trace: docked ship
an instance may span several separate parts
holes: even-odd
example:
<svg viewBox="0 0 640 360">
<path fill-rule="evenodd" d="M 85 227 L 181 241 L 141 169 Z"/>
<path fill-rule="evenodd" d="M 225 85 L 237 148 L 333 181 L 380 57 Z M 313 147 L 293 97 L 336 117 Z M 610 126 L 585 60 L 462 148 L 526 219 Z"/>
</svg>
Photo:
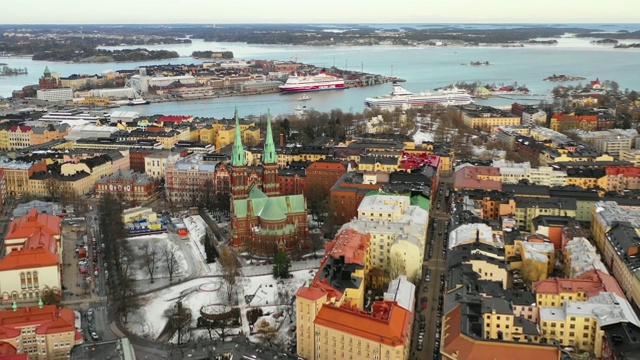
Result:
<svg viewBox="0 0 640 360">
<path fill-rule="evenodd" d="M 344 80 L 336 76 L 326 74 L 324 70 L 317 75 L 301 76 L 294 74 L 289 76 L 285 84 L 279 86 L 279 89 L 283 92 L 303 92 L 312 91 L 335 90 L 344 89 Z"/>
<path fill-rule="evenodd" d="M 394 81 L 392 91 L 388 94 L 380 96 L 366 98 L 364 102 L 367 107 L 378 107 L 382 108 L 397 107 L 416 107 L 423 106 L 428 104 L 444 106 L 461 105 L 471 104 L 473 101 L 470 95 L 467 91 L 453 87 L 438 90 L 432 93 L 426 92 L 414 93 L 405 89 Z"/>
</svg>

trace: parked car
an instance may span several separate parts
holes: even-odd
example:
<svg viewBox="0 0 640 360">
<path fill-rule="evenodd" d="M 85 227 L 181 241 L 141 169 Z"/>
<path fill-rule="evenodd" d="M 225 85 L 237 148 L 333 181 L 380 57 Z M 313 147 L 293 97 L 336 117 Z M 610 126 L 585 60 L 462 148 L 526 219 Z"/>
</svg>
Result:
<svg viewBox="0 0 640 360">
<path fill-rule="evenodd" d="M 99 336 L 98 336 L 97 332 L 93 331 L 90 333 L 92 340 L 97 341 L 99 340 Z"/>
</svg>

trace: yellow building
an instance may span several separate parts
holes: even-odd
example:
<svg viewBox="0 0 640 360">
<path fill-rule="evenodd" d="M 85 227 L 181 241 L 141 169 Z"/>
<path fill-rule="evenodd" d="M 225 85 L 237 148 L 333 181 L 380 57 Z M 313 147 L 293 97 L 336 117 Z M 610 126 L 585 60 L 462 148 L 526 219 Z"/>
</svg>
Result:
<svg viewBox="0 0 640 360">
<path fill-rule="evenodd" d="M 166 132 L 161 132 L 157 134 L 156 139 L 162 144 L 162 148 L 168 150 L 173 149 L 179 141 L 189 141 L 191 137 L 191 132 L 190 128 L 185 127 L 171 130 Z"/>
<path fill-rule="evenodd" d="M 201 142 L 210 143 L 215 145 L 216 149 L 220 149 L 232 143 L 235 138 L 235 127 L 234 123 L 229 121 L 218 120 L 210 126 L 213 133 L 213 140 L 206 141 L 201 138 Z M 247 122 L 243 120 L 240 124 L 240 128 L 242 135 L 242 142 L 248 146 L 257 146 L 260 142 L 260 129 L 255 124 L 255 122 Z M 211 139 L 211 134 L 205 131 L 205 138 Z"/>
<path fill-rule="evenodd" d="M 584 351 L 594 354 L 597 359 L 601 358 L 602 352 L 602 340 L 604 336 L 602 326 L 619 322 L 630 322 L 638 326 L 640 321 L 625 298 L 610 292 L 603 292 L 598 295 L 591 297 L 586 301 L 565 301 L 561 307 L 540 307 L 540 329 L 543 337 L 556 340 L 563 347 L 572 347 L 578 352 Z"/>
<path fill-rule="evenodd" d="M 540 215 L 551 216 L 557 216 L 576 217 L 577 203 L 575 198 L 561 198 L 551 197 L 547 198 L 533 197 L 516 197 L 516 219 L 518 223 L 518 227 L 523 230 L 532 228 L 532 220 Z"/>
<path fill-rule="evenodd" d="M 520 125 L 521 123 L 521 118 L 508 112 L 491 107 L 485 106 L 467 105 L 469 106 L 462 106 L 458 108 L 460 112 L 463 123 L 470 128 L 492 133 L 501 126 Z"/>
<path fill-rule="evenodd" d="M 109 105 L 111 101 L 107 98 L 95 97 L 86 97 L 88 98 L 84 98 L 70 102 L 69 105 L 87 105 L 103 107 Z"/>
<path fill-rule="evenodd" d="M 3 128 L 1 129 L 0 130 L 0 150 L 8 150 L 9 148 L 9 129 L 7 128 Z"/>
<path fill-rule="evenodd" d="M 75 316 L 73 311 L 69 309 L 59 309 L 54 305 L 40 305 L 36 307 L 28 307 L 18 308 L 14 304 L 14 308 L 0 311 L 0 325 L 4 330 L 3 342 L 8 343 L 16 349 L 18 354 L 28 354 L 29 360 L 65 359 L 69 359 L 72 347 L 83 343 L 83 335 L 75 329 Z"/>
<path fill-rule="evenodd" d="M 619 157 L 621 161 L 627 161 L 631 162 L 635 166 L 640 166 L 640 150 L 638 149 L 623 149 L 625 150 L 620 150 L 620 154 Z M 0 147 L 1 149 L 2 139 L 2 134 L 0 131 Z"/>
<path fill-rule="evenodd" d="M 373 302 L 370 313 L 364 311 L 364 292 L 366 276 L 369 270 L 370 236 L 348 229 L 340 232 L 335 239 L 327 244 L 325 257 L 315 277 L 309 286 L 302 286 L 296 294 L 297 344 L 297 351 L 299 355 L 308 359 L 407 359 L 409 355 L 410 338 L 415 287 L 404 278 L 397 279 L 386 294 L 383 301 Z M 337 280 L 346 279 L 345 272 L 350 272 L 349 281 Z"/>
</svg>

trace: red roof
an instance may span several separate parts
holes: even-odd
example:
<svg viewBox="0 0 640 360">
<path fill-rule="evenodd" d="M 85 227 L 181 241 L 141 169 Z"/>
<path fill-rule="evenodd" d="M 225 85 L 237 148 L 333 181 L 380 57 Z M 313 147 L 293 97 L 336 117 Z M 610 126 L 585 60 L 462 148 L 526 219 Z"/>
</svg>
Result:
<svg viewBox="0 0 640 360">
<path fill-rule="evenodd" d="M 9 130 L 11 132 L 17 132 L 19 128 L 20 132 L 27 132 L 31 130 L 32 128 L 29 126 L 11 126 Z"/>
<path fill-rule="evenodd" d="M 6 327 L 4 326 L 0 326 L 0 339 L 12 339 L 17 337 L 20 335 L 20 331 L 13 328 Z"/>
<path fill-rule="evenodd" d="M 25 249 L 16 251 L 12 251 L 4 258 L 0 262 L 0 271 L 21 269 L 25 269 L 58 265 L 59 263 L 59 257 L 56 255 L 41 247 L 33 249 Z"/>
<path fill-rule="evenodd" d="M 440 157 L 436 155 L 424 153 L 413 153 L 403 152 L 401 158 L 399 167 L 403 169 L 414 169 L 422 166 L 427 165 L 437 168 L 439 167 Z"/>
<path fill-rule="evenodd" d="M 481 176 L 492 176 L 490 177 L 500 176 L 500 169 L 495 167 L 481 166 L 476 166 L 468 165 L 457 170 L 454 175 L 454 188 L 459 189 L 474 189 L 497 190 L 502 190 L 502 184 L 500 181 L 492 180 L 483 180 L 478 177 Z"/>
<path fill-rule="evenodd" d="M 0 359 L 4 359 L 6 355 L 7 356 L 15 355 L 17 353 L 17 349 L 12 345 L 6 342 L 0 342 Z"/>
<path fill-rule="evenodd" d="M 605 170 L 607 175 L 612 176 L 617 175 L 621 175 L 624 177 L 640 177 L 640 167 L 636 166 L 605 166 Z"/>
<path fill-rule="evenodd" d="M 55 305 L 46 305 L 41 308 L 37 307 L 25 307 L 19 308 L 15 311 L 11 310 L 13 309 L 0 311 L 0 327 L 10 328 L 14 329 L 26 326 L 36 326 L 36 334 L 50 334 L 75 331 L 75 316 L 73 310 L 67 309 L 57 309 Z"/>
<path fill-rule="evenodd" d="M 403 346 L 409 339 L 407 338 L 412 316 L 411 312 L 402 308 L 395 302 L 380 301 L 374 303 L 372 307 L 372 313 L 369 314 L 356 308 L 352 308 L 345 306 L 341 307 L 337 307 L 331 304 L 326 304 L 322 306 L 314 321 L 315 324 L 360 337 L 391 346 Z"/>
<path fill-rule="evenodd" d="M 36 209 L 31 209 L 28 214 L 12 221 L 9 225 L 8 229 L 9 229 L 5 239 L 15 239 L 28 238 L 38 231 L 42 231 L 52 236 L 60 236 L 60 229 L 61 219 L 56 216 L 42 213 L 38 213 Z"/>
<path fill-rule="evenodd" d="M 58 253 L 57 252 L 57 242 L 55 238 L 39 229 L 30 236 L 24 244 L 23 249 L 30 249 L 43 248 L 48 251 L 54 254 Z"/>
<path fill-rule="evenodd" d="M 585 293 L 588 298 L 596 296 L 601 292 L 613 292 L 624 298 L 625 296 L 615 279 L 610 275 L 606 274 L 599 270 L 589 270 L 578 277 L 569 279 L 561 278 L 552 278 L 536 282 L 533 285 L 535 293 L 545 294 L 576 293 L 580 292 Z"/>
<path fill-rule="evenodd" d="M 171 115 L 167 116 L 158 118 L 157 122 L 170 122 L 179 124 L 184 121 L 187 121 L 193 118 L 192 116 L 182 116 Z"/>
<path fill-rule="evenodd" d="M 310 170 L 332 170 L 340 172 L 346 173 L 346 169 L 345 165 L 340 162 L 336 161 L 324 161 L 320 160 L 312 163 L 306 169 L 307 173 Z"/>
</svg>

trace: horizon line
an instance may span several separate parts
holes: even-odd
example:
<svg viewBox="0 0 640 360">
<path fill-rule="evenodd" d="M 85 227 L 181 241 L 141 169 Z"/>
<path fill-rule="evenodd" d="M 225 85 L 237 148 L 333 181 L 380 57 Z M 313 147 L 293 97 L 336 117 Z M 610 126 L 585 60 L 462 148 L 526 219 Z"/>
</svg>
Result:
<svg viewBox="0 0 640 360">
<path fill-rule="evenodd" d="M 192 22 L 160 22 L 138 23 L 118 23 L 114 22 L 94 23 L 32 23 L 28 22 L 22 23 L 9 23 L 1 24 L 0 27 L 34 25 L 209 25 L 283 25 L 371 25 L 417 24 L 424 25 L 442 25 L 446 24 L 477 25 L 516 25 L 525 24 L 529 25 L 533 24 L 542 25 L 591 25 L 595 24 L 600 25 L 639 25 L 635 22 L 572 22 L 568 21 L 562 22 L 504 22 L 498 21 L 484 22 L 462 21 L 437 22 L 396 21 L 398 22 Z"/>
</svg>

